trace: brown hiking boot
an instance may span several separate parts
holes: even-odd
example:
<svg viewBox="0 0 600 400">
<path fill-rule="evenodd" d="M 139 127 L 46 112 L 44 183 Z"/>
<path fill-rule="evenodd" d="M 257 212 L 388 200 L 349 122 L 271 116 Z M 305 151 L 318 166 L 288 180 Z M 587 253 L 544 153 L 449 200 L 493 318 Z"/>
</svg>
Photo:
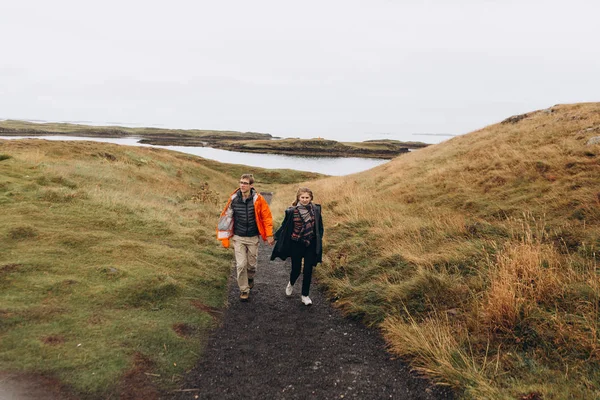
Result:
<svg viewBox="0 0 600 400">
<path fill-rule="evenodd" d="M 249 293 L 247 292 L 242 292 L 240 295 L 240 301 L 245 302 L 247 302 L 249 299 Z"/>
<path fill-rule="evenodd" d="M 249 278 L 248 281 L 248 285 L 251 290 L 254 286 L 254 280 L 253 278 Z"/>
</svg>

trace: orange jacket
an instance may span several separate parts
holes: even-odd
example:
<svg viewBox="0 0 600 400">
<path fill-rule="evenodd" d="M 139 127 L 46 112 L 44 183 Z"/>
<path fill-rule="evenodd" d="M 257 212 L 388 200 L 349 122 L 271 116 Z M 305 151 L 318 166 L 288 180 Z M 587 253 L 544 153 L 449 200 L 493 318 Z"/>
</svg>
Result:
<svg viewBox="0 0 600 400">
<path fill-rule="evenodd" d="M 268 237 L 273 236 L 273 230 L 272 215 L 267 202 L 262 195 L 255 191 L 254 192 L 253 197 L 255 213 L 255 218 L 261 238 L 266 241 Z M 219 235 L 219 231 L 217 226 L 217 239 L 221 241 L 223 247 L 228 248 L 229 246 L 229 238 L 234 235 L 231 231 L 227 236 L 223 238 L 223 234 Z M 230 207 L 232 201 L 237 195 L 237 194 L 240 189 L 236 189 L 229 197 L 227 203 L 220 216 L 224 216 Z"/>
</svg>

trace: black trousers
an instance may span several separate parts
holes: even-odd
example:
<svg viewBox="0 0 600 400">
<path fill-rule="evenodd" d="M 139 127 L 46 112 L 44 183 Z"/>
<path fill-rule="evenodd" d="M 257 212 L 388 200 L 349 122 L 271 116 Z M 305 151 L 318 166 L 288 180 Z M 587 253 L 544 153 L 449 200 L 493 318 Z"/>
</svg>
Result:
<svg viewBox="0 0 600 400">
<path fill-rule="evenodd" d="M 293 286 L 301 273 L 302 261 L 304 258 L 304 265 L 302 287 L 302 296 L 308 296 L 309 294 L 313 268 L 316 264 L 316 241 L 314 238 L 308 247 L 302 242 L 291 241 L 291 264 L 292 264 L 290 276 L 290 282 Z"/>
</svg>

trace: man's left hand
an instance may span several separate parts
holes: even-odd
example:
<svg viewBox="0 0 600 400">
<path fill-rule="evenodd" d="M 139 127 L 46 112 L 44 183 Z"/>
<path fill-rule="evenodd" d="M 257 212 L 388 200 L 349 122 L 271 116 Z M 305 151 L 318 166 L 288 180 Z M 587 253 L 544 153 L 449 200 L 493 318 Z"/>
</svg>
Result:
<svg viewBox="0 0 600 400">
<path fill-rule="evenodd" d="M 274 238 L 272 236 L 268 236 L 270 237 L 267 237 L 267 241 L 269 245 L 273 245 L 274 243 Z"/>
</svg>

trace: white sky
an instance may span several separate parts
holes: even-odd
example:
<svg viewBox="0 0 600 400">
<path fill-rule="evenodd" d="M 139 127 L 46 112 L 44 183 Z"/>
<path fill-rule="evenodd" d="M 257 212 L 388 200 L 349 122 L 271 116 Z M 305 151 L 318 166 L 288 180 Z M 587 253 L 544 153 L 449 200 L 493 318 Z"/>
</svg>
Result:
<svg viewBox="0 0 600 400">
<path fill-rule="evenodd" d="M 495 123 L 509 116 L 564 103 L 600 101 L 600 0 L 455 0 L 318 0 L 291 1 L 281 0 L 190 1 L 116 0 L 91 1 L 71 0 L 0 0 L 0 118 L 96 123 L 265 132 L 284 137 L 324 137 L 339 140 L 362 140 L 380 138 L 437 142 L 446 137 L 422 136 L 415 133 L 462 134 Z"/>
</svg>

